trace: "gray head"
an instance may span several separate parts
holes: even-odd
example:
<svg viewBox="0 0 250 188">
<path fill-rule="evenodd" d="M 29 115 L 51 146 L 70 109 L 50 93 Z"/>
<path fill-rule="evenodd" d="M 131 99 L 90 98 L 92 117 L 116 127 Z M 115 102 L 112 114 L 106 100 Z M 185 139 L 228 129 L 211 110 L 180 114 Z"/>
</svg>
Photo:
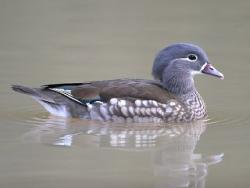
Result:
<svg viewBox="0 0 250 188">
<path fill-rule="evenodd" d="M 155 79 L 159 79 L 163 84 L 165 88 L 172 92 L 176 94 L 184 94 L 194 90 L 193 76 L 197 74 L 207 74 L 218 77 L 224 79 L 223 74 L 216 70 L 209 62 L 209 60 L 205 52 L 198 46 L 192 44 L 186 43 L 178 43 L 169 46 L 162 50 L 160 52 L 156 57 L 153 66 L 153 71 L 152 73 Z"/>
</svg>

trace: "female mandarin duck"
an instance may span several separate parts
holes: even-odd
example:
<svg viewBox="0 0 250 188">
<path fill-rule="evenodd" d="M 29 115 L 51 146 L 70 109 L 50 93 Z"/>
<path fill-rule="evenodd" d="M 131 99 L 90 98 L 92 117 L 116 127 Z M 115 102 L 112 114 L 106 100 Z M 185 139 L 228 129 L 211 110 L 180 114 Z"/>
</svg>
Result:
<svg viewBox="0 0 250 188">
<path fill-rule="evenodd" d="M 223 74 L 218 71 L 211 65 L 205 52 L 199 47 L 195 45 L 186 43 L 177 43 L 169 46 L 162 50 L 156 57 L 153 66 L 152 74 L 156 80 L 132 79 L 121 79 L 80 83 L 59 84 L 45 85 L 39 88 L 32 88 L 16 85 L 12 86 L 13 90 L 22 93 L 30 95 L 36 100 L 48 111 L 54 115 L 106 121 L 108 120 L 121 122 L 125 121 L 132 122 L 188 122 L 201 119 L 206 117 L 206 107 L 204 101 L 195 88 L 194 83 L 193 76 L 200 73 L 215 76 L 224 79 Z"/>
</svg>

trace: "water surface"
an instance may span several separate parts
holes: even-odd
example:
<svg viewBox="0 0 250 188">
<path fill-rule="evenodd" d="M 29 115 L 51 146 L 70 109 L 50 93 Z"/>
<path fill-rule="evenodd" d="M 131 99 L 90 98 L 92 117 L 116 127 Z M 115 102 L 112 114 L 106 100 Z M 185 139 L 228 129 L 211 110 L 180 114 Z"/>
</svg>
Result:
<svg viewBox="0 0 250 188">
<path fill-rule="evenodd" d="M 121 1 L 77 1 L 56 0 L 52 1 L 10 1 L 0 0 L 0 106 L 0 187 L 21 188 L 54 187 L 156 187 L 250 187 L 250 138 L 250 103 L 248 98 L 250 91 L 250 68 L 249 64 L 250 54 L 250 11 L 250 2 L 242 0 L 238 1 L 209 1 L 205 2 L 191 1 Z M 198 90 L 204 98 L 208 107 L 209 120 L 183 125 L 149 124 L 140 125 L 107 123 L 63 118 L 51 116 L 30 98 L 10 91 L 10 85 L 15 83 L 34 86 L 50 83 L 75 82 L 104 79 L 123 78 L 151 78 L 151 68 L 153 59 L 158 50 L 169 44 L 182 41 L 196 43 L 206 50 L 211 62 L 226 76 L 224 81 L 206 76 L 199 76 L 195 79 Z"/>
</svg>

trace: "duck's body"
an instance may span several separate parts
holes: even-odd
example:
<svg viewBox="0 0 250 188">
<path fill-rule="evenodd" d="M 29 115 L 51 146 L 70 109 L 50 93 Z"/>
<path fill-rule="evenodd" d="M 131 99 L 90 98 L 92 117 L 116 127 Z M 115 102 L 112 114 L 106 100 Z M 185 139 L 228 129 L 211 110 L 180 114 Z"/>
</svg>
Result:
<svg viewBox="0 0 250 188">
<path fill-rule="evenodd" d="M 199 47 L 188 44 L 177 44 L 167 48 L 160 52 L 155 61 L 153 69 L 153 75 L 158 80 L 128 79 L 122 79 L 90 82 L 86 83 L 80 83 L 62 84 L 46 85 L 39 88 L 30 88 L 16 85 L 12 86 L 15 91 L 31 95 L 52 114 L 67 117 L 78 117 L 80 118 L 107 121 L 150 122 L 188 122 L 206 117 L 206 108 L 203 100 L 195 88 L 192 74 L 200 72 L 220 77 L 224 76 L 217 71 L 208 63 L 207 58 L 203 51 Z M 194 60 L 184 59 L 183 55 L 191 55 L 196 54 L 197 59 L 200 58 L 203 63 L 191 65 L 187 64 Z M 174 50 L 177 46 L 181 53 L 182 57 L 178 57 L 179 54 Z M 170 55 L 172 59 L 168 59 Z"/>
</svg>

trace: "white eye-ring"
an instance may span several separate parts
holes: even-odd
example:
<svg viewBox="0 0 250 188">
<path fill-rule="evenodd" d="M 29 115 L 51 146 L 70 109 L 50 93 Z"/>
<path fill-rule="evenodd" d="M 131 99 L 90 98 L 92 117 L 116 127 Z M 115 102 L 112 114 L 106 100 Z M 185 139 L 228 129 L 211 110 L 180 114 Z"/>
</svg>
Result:
<svg viewBox="0 0 250 188">
<path fill-rule="evenodd" d="M 192 62 L 196 61 L 198 59 L 197 55 L 193 54 L 189 54 L 187 57 L 188 60 Z"/>
</svg>

